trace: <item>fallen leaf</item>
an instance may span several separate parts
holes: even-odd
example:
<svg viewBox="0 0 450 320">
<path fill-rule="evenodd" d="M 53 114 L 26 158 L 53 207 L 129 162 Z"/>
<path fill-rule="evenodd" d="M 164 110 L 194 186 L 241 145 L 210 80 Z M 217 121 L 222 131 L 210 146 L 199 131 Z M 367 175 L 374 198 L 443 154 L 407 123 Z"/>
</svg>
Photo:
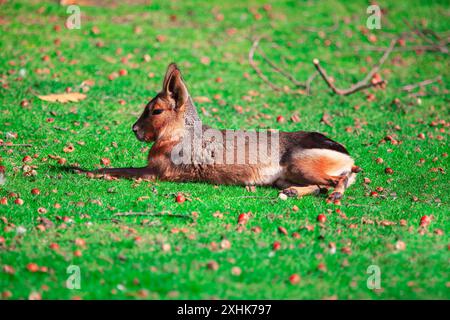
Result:
<svg viewBox="0 0 450 320">
<path fill-rule="evenodd" d="M 53 94 L 47 95 L 39 96 L 38 95 L 39 99 L 50 102 L 59 102 L 63 103 L 70 102 L 77 102 L 85 99 L 86 95 L 80 93 L 75 92 L 71 93 Z"/>
<path fill-rule="evenodd" d="M 197 96 L 199 97 L 194 97 L 194 101 L 198 103 L 207 103 L 211 102 L 210 98 L 203 96 Z"/>
<path fill-rule="evenodd" d="M 31 292 L 28 298 L 30 300 L 41 300 L 42 298 L 41 294 L 38 292 L 32 291 L 34 292 Z"/>
<path fill-rule="evenodd" d="M 405 250 L 406 246 L 405 242 L 401 240 L 398 240 L 395 245 L 395 249 L 401 251 L 401 250 Z"/>
<path fill-rule="evenodd" d="M 216 271 L 219 269 L 219 265 L 216 261 L 212 260 L 207 263 L 207 268 L 211 270 Z"/>
<path fill-rule="evenodd" d="M 331 127 L 334 125 L 331 123 L 331 119 L 332 119 L 330 115 L 331 114 L 325 113 L 324 113 L 321 119 L 321 123 L 322 122 L 327 125 Z"/>
<path fill-rule="evenodd" d="M 237 276 L 241 275 L 242 271 L 240 267 L 235 266 L 233 267 L 232 267 L 231 271 L 232 275 Z"/>
<path fill-rule="evenodd" d="M 285 228 L 281 226 L 279 226 L 278 229 L 279 232 L 285 235 L 289 234 L 288 233 L 286 229 L 287 228 Z"/>
<path fill-rule="evenodd" d="M 15 274 L 15 270 L 12 266 L 6 265 L 3 266 L 3 271 L 8 274 L 12 274 L 11 275 Z"/>
</svg>

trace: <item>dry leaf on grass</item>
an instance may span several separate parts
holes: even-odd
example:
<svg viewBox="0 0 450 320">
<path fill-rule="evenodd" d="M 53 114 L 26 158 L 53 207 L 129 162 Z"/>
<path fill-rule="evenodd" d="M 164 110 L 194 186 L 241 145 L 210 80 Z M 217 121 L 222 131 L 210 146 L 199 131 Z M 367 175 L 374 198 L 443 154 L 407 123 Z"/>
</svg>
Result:
<svg viewBox="0 0 450 320">
<path fill-rule="evenodd" d="M 326 113 L 324 113 L 321 119 L 321 123 L 322 122 L 331 127 L 334 125 L 331 122 L 332 118 L 330 114 Z"/>
<path fill-rule="evenodd" d="M 40 96 L 37 97 L 42 100 L 52 102 L 59 102 L 63 103 L 70 102 L 77 102 L 85 99 L 87 95 L 75 92 L 73 93 L 52 94 L 48 95 Z"/>
<path fill-rule="evenodd" d="M 208 103 L 212 101 L 207 97 L 203 96 L 197 96 L 199 97 L 194 97 L 194 101 L 198 103 Z"/>
</svg>

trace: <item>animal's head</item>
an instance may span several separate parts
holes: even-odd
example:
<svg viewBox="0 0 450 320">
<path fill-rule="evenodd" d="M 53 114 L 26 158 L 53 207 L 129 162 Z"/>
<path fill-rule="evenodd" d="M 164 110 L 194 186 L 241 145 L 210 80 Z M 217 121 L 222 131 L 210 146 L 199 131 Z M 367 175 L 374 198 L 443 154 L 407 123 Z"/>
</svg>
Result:
<svg viewBox="0 0 450 320">
<path fill-rule="evenodd" d="M 168 138 L 177 134 L 184 128 L 186 110 L 189 106 L 190 102 L 188 91 L 181 76 L 181 73 L 176 64 L 172 63 L 168 67 L 164 78 L 162 91 L 155 96 L 146 106 L 142 114 L 133 126 L 132 129 L 138 140 L 148 142 Z"/>
</svg>

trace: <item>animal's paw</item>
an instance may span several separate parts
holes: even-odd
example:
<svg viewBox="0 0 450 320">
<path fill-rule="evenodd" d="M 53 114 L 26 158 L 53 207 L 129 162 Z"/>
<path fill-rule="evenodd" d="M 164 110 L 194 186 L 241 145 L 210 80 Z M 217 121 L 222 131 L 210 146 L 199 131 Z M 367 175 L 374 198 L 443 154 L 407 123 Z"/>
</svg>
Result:
<svg viewBox="0 0 450 320">
<path fill-rule="evenodd" d="M 327 201 L 327 203 L 333 203 L 337 205 L 340 205 L 341 203 L 341 201 L 340 201 L 343 195 L 341 192 L 333 192 L 328 196 Z"/>
<path fill-rule="evenodd" d="M 282 191 L 282 193 L 289 197 L 298 197 L 298 191 L 294 188 L 290 187 L 292 188 L 287 188 Z"/>
</svg>

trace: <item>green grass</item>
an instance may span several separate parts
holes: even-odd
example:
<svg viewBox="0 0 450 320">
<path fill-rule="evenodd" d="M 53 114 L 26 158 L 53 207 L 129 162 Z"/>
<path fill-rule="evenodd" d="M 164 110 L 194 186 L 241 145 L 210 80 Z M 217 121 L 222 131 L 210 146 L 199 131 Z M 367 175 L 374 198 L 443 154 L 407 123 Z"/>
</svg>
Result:
<svg viewBox="0 0 450 320">
<path fill-rule="evenodd" d="M 380 73 L 390 82 L 385 90 L 369 90 L 344 97 L 332 95 L 320 78 L 314 79 L 311 96 L 276 93 L 259 79 L 246 60 L 253 35 L 266 35 L 276 46 L 266 39 L 261 45 L 270 58 L 304 82 L 314 70 L 311 60 L 319 57 L 340 88 L 364 78 L 369 56 L 375 63 L 383 53 L 352 49 L 356 46 L 388 46 L 389 35 L 408 30 L 401 18 L 424 23 L 438 33 L 449 32 L 449 7 L 445 1 L 383 2 L 388 14 L 382 18 L 382 30 L 372 30 L 378 41 L 372 45 L 358 28 L 365 25 L 367 2 L 275 1 L 269 13 L 262 9 L 265 2 L 207 1 L 152 1 L 151 6 L 122 4 L 104 7 L 82 7 L 82 30 L 65 30 L 65 7 L 33 1 L 9 1 L 1 6 L 0 65 L 0 139 L 17 144 L 32 144 L 31 148 L 0 146 L 0 165 L 6 166 L 6 183 L 0 186 L 0 197 L 8 197 L 8 205 L 0 205 L 0 236 L 5 240 L 0 246 L 0 292 L 11 294 L 11 299 L 27 299 L 32 292 L 41 294 L 43 299 L 97 298 L 202 299 L 218 298 L 275 299 L 393 299 L 450 298 L 448 260 L 449 230 L 448 147 L 448 54 L 440 53 L 393 52 Z M 196 104 L 205 123 L 218 128 L 277 128 L 288 131 L 305 130 L 324 132 L 345 145 L 364 171 L 345 195 L 341 209 L 346 218 L 335 211 L 337 207 L 325 204 L 324 197 L 280 200 L 276 189 L 258 187 L 253 194 L 238 186 L 217 186 L 202 184 L 94 180 L 64 172 L 50 154 L 66 158 L 68 164 L 79 163 L 84 169 L 99 166 L 101 157 L 111 158 L 111 166 L 143 166 L 149 147 L 136 140 L 130 129 L 146 102 L 160 89 L 166 65 L 173 61 L 178 62 L 193 97 L 206 96 L 213 102 Z M 95 81 L 82 102 L 62 104 L 40 101 L 36 95 L 64 92 L 67 86 L 78 92 L 78 86 L 87 78 Z M 401 86 L 440 75 L 443 81 L 424 88 L 428 94 L 419 101 L 400 90 Z M 66 289 L 67 266 L 78 265 L 81 271 L 81 290 Z M 366 269 L 371 265 L 380 266 L 382 290 L 368 290 Z M 331 27 L 335 18 L 351 20 L 321 37 L 318 33 L 302 30 L 302 26 Z M 116 212 L 169 212 L 186 216 L 112 217 Z M 24 177 L 22 158 L 36 155 L 31 163 L 38 175 Z M 263 70 L 278 85 L 288 84 L 257 56 Z M 236 231 L 238 214 L 248 212 L 253 215 L 242 232 Z M 297 111 L 302 121 L 277 124 L 276 117 L 281 114 L 287 119 Z M 432 223 L 420 233 L 419 222 L 423 215 L 433 215 Z M 45 217 L 55 224 L 44 231 L 38 229 L 39 217 Z M 108 74 L 126 68 L 129 75 L 109 81 Z M 26 266 L 31 262 L 48 268 L 47 272 L 30 272 Z M 179 204 L 174 201 L 176 193 L 183 192 L 191 201 Z M 319 121 L 325 112 L 332 116 L 332 128 Z M 401 144 L 380 143 L 387 135 L 394 135 Z M 288 277 L 295 272 L 301 276 L 300 284 L 291 285 Z M 18 193 L 25 204 L 15 205 L 9 193 Z M 323 227 L 315 221 L 320 212 L 328 216 Z M 209 260 L 220 264 L 217 272 L 206 268 Z M 220 249 L 222 238 L 231 241 L 230 249 Z M 399 239 L 407 245 L 403 251 L 394 248 Z M 281 241 L 281 249 L 273 253 L 272 242 Z M 368 195 L 378 187 L 384 188 L 376 198 Z M 67 144 L 75 145 L 72 153 L 62 152 Z M 335 255 L 328 248 L 329 242 L 337 244 Z M 232 275 L 233 266 L 241 268 L 241 275 Z M 17 227 L 26 227 L 26 234 L 17 235 Z M 290 235 L 278 233 L 278 226 L 285 227 Z M 4 272 L 4 266 L 14 267 L 15 274 Z M 76 246 L 75 239 L 84 239 L 85 247 Z M 41 195 L 31 195 L 31 188 L 40 188 Z M 6 139 L 10 131 L 18 134 L 17 139 Z M 259 21 L 251 13 L 253 9 L 262 14 Z M 391 176 L 384 173 L 386 166 L 395 170 Z M 429 125 L 435 120 L 445 120 L 447 124 Z M 365 95 L 373 93 L 376 99 L 370 103 Z M 20 105 L 23 98 L 31 102 L 27 108 Z M 48 248 L 51 243 L 59 244 L 59 251 Z M 152 57 L 150 63 L 141 59 L 146 53 Z M 237 104 L 245 109 L 241 115 L 235 111 Z M 301 234 L 299 240 L 290 236 L 295 230 Z M 163 43 L 156 40 L 158 34 L 167 37 Z M 255 226 L 261 227 L 261 234 L 250 231 Z M 38 214 L 39 207 L 47 208 L 47 214 Z M 351 254 L 342 253 L 343 247 L 351 247 Z M 93 26 L 100 28 L 100 35 L 91 32 Z M 202 64 L 202 57 L 209 57 L 210 64 Z M 162 250 L 162 244 L 170 244 L 170 251 Z M 234 36 L 226 33 L 231 27 L 236 29 Z M 25 71 L 24 79 L 18 79 L 21 68 Z M 391 103 L 396 97 L 402 102 L 398 105 Z M 174 227 L 186 231 L 173 234 Z M 127 65 L 120 60 L 129 54 Z M 220 11 L 225 19 L 214 18 Z M 54 25 L 62 26 L 59 32 L 54 31 Z M 105 44 L 100 48 L 95 45 L 99 40 Z M 49 68 L 48 74 L 35 71 Z M 321 262 L 327 270 L 317 270 Z M 75 256 L 75 250 L 81 250 L 82 256 Z M 188 218 L 197 211 L 197 219 Z M 40 59 L 47 54 L 51 61 Z M 142 33 L 133 32 L 138 25 Z M 385 159 L 378 165 L 376 158 Z"/>
</svg>

